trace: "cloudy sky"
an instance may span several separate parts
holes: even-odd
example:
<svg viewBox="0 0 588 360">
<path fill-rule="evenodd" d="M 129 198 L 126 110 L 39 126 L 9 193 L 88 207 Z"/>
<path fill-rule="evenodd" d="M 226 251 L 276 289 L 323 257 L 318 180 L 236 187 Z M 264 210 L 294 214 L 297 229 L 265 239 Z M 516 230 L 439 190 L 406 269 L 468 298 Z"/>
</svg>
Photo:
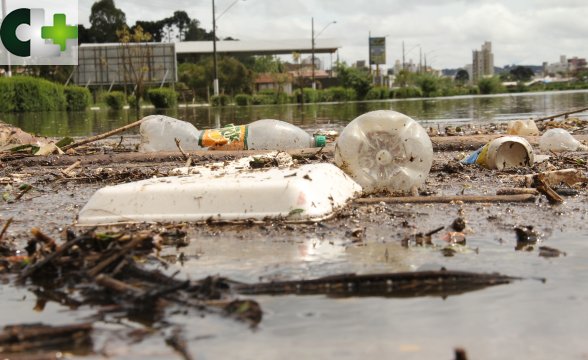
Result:
<svg viewBox="0 0 588 360">
<path fill-rule="evenodd" d="M 560 55 L 588 57 L 588 0 L 372 0 L 368 1 L 348 0 L 216 0 L 217 16 L 237 1 L 217 22 L 218 36 L 223 37 L 231 36 L 244 40 L 311 38 L 311 18 L 314 17 L 315 31 L 319 32 L 328 22 L 337 21 L 321 32 L 320 37 L 337 39 L 342 46 L 339 52 L 339 59 L 351 63 L 368 58 L 368 36 L 387 36 L 387 66 L 393 66 L 394 60 L 402 58 L 402 44 L 404 40 L 406 60 L 419 61 L 419 50 L 427 56 L 427 62 L 437 68 L 450 68 L 461 67 L 471 62 L 472 50 L 479 49 L 484 41 L 492 41 L 496 67 L 511 64 L 532 64 L 539 65 L 544 61 L 551 63 L 558 61 Z M 191 18 L 199 19 L 202 27 L 208 30 L 212 28 L 211 0 L 115 0 L 116 5 L 126 13 L 128 23 L 132 25 L 137 20 L 156 20 L 169 16 L 176 10 L 185 10 Z M 80 22 L 87 24 L 91 6 L 95 0 L 79 0 Z M 323 61 L 330 62 L 328 55 L 323 55 Z"/>
</svg>

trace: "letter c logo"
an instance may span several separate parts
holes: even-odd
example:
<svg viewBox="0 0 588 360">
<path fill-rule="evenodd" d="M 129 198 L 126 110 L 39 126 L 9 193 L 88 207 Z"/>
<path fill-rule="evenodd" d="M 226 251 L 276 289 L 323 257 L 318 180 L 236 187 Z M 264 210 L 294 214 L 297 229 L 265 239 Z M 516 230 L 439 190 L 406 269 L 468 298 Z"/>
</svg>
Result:
<svg viewBox="0 0 588 360">
<path fill-rule="evenodd" d="M 0 37 L 5 48 L 11 53 L 20 57 L 26 57 L 30 56 L 30 40 L 22 41 L 17 37 L 16 32 L 17 29 L 20 25 L 25 24 L 30 25 L 30 9 L 20 8 L 9 13 L 2 22 L 0 29 Z"/>
</svg>

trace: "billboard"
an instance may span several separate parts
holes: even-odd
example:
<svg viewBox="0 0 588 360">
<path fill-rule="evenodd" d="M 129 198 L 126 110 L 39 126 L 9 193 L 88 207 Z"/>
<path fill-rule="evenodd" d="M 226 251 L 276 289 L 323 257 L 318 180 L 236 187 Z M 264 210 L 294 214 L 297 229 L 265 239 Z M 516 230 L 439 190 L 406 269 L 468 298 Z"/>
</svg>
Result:
<svg viewBox="0 0 588 360">
<path fill-rule="evenodd" d="M 83 44 L 79 47 L 78 56 L 78 65 L 74 73 L 73 80 L 75 84 L 83 86 L 135 84 L 137 77 L 143 76 L 144 84 L 174 83 L 177 79 L 175 47 L 173 43 L 113 43 L 111 44 Z"/>
<path fill-rule="evenodd" d="M 370 65 L 377 65 L 386 64 L 386 56 L 385 37 L 369 37 L 369 60 Z"/>
</svg>

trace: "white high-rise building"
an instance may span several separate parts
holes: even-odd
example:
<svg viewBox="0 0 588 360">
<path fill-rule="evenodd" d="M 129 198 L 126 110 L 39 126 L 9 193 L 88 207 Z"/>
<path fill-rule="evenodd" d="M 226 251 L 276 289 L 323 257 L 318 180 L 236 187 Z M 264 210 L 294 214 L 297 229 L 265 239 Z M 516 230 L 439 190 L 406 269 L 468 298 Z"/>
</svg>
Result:
<svg viewBox="0 0 588 360">
<path fill-rule="evenodd" d="M 473 50 L 472 71 L 472 81 L 476 82 L 480 79 L 486 76 L 494 76 L 494 57 L 492 51 L 492 46 L 491 42 L 487 41 L 482 45 L 481 50 Z"/>
</svg>

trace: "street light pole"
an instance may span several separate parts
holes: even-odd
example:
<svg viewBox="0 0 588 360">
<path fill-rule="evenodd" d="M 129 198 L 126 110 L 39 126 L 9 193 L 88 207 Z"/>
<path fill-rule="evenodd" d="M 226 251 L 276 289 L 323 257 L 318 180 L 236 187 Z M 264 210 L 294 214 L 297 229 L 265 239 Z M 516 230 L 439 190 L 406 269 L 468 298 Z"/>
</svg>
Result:
<svg viewBox="0 0 588 360">
<path fill-rule="evenodd" d="M 332 21 L 325 25 L 322 30 L 318 32 L 315 37 L 314 28 L 314 19 L 315 18 L 311 17 L 311 48 L 312 53 L 311 57 L 312 65 L 312 88 L 316 90 L 315 73 L 315 39 L 329 26 L 336 23 L 336 21 Z"/>
<path fill-rule="evenodd" d="M 213 63 L 214 69 L 213 90 L 213 94 L 216 96 L 220 95 L 219 94 L 218 70 L 217 65 L 217 59 L 216 36 L 216 25 L 215 6 L 215 2 L 216 1 L 212 0 L 212 9 L 213 31 Z"/>
</svg>

